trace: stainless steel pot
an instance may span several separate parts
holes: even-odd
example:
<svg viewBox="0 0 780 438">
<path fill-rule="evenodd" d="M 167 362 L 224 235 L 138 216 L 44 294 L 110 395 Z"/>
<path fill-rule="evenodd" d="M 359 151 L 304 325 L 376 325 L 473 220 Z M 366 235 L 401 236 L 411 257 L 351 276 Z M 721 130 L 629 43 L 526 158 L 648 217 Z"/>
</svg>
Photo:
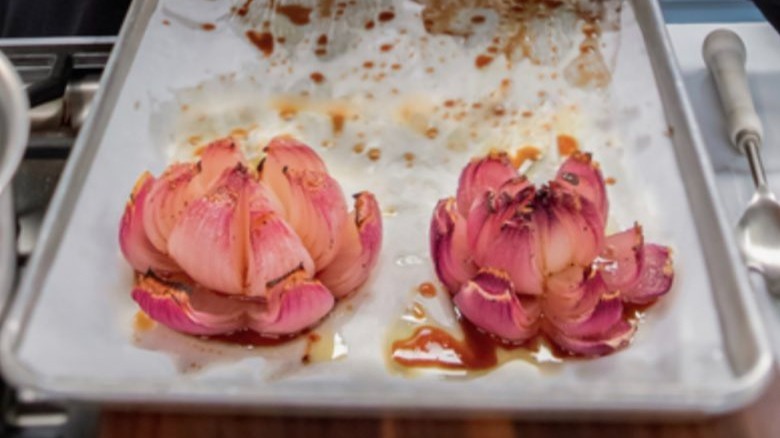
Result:
<svg viewBox="0 0 780 438">
<path fill-rule="evenodd" d="M 23 156 L 29 133 L 29 119 L 28 115 L 29 103 L 21 80 L 7 57 L 0 52 L 0 191 L 4 190 L 13 176 Z"/>
<path fill-rule="evenodd" d="M 2 315 L 13 284 L 16 265 L 16 239 L 15 222 L 11 190 L 8 186 L 23 157 L 29 133 L 28 98 L 21 80 L 7 57 L 0 52 L 0 317 Z"/>
</svg>

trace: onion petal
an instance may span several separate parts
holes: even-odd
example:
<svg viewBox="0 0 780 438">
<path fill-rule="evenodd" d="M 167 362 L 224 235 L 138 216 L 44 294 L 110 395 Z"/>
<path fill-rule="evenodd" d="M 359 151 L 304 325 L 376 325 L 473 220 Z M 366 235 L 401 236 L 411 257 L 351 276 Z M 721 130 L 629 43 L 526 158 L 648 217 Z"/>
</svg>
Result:
<svg viewBox="0 0 780 438">
<path fill-rule="evenodd" d="M 225 174 L 213 189 L 204 196 L 192 202 L 184 212 L 171 233 L 169 241 L 169 253 L 182 269 L 196 281 L 207 288 L 228 294 L 244 294 L 245 250 L 245 242 L 247 226 L 245 209 L 241 206 L 243 195 L 250 178 L 245 168 L 237 167 Z"/>
<path fill-rule="evenodd" d="M 275 169 L 281 172 L 285 168 L 299 170 L 306 170 L 322 172 L 327 172 L 327 168 L 321 158 L 308 146 L 288 136 L 280 136 L 272 139 L 265 148 L 266 157 L 262 166 L 262 170 L 271 169 Z"/>
<path fill-rule="evenodd" d="M 159 272 L 173 272 L 178 271 L 177 265 L 165 254 L 161 252 L 152 244 L 147 235 L 143 224 L 144 212 L 147 196 L 155 180 L 149 173 L 145 172 L 138 180 L 127 204 L 120 225 L 119 237 L 120 247 L 123 254 L 134 270 L 141 272 L 152 270 Z"/>
<path fill-rule="evenodd" d="M 202 288 L 193 288 L 184 284 L 164 281 L 152 275 L 139 276 L 140 278 L 132 292 L 132 297 L 150 318 L 168 327 L 181 332 L 196 335 L 211 335 L 231 332 L 243 328 L 247 319 L 245 314 L 250 304 L 228 298 Z"/>
<path fill-rule="evenodd" d="M 598 228 L 603 229 L 606 223 L 609 205 L 605 186 L 602 174 L 596 163 L 592 159 L 591 155 L 587 153 L 575 152 L 563 163 L 558 172 L 555 181 L 559 183 L 565 188 L 581 196 L 586 200 L 591 202 L 599 215 L 600 222 Z"/>
<path fill-rule="evenodd" d="M 628 345 L 636 330 L 635 326 L 629 322 L 621 319 L 617 323 L 598 335 L 589 337 L 579 337 L 568 335 L 554 328 L 545 330 L 551 340 L 564 350 L 575 355 L 589 357 L 602 356 L 611 353 Z M 604 309 L 609 312 L 609 307 Z"/>
<path fill-rule="evenodd" d="M 168 238 L 182 213 L 186 208 L 191 198 L 188 188 L 189 184 L 196 172 L 195 165 L 179 163 L 169 166 L 163 174 L 155 181 L 146 198 L 143 220 L 146 233 L 152 243 L 160 252 L 168 253 Z"/>
<path fill-rule="evenodd" d="M 472 160 L 463 170 L 460 176 L 456 198 L 458 210 L 462 216 L 466 217 L 474 201 L 480 197 L 487 191 L 495 191 L 507 181 L 518 176 L 516 170 L 512 165 L 507 153 L 494 151 L 483 158 Z"/>
<path fill-rule="evenodd" d="M 223 138 L 215 141 L 206 146 L 201 155 L 200 160 L 196 167 L 197 173 L 190 184 L 191 197 L 196 198 L 201 196 L 213 188 L 214 184 L 218 181 L 225 172 L 239 165 L 246 165 L 245 158 L 232 138 Z"/>
<path fill-rule="evenodd" d="M 639 277 L 635 283 L 629 288 L 621 292 L 623 300 L 630 303 L 643 305 L 649 303 L 668 292 L 671 287 L 674 276 L 674 271 L 671 256 L 671 251 L 667 247 L 654 244 L 644 245 L 642 257 L 643 264 Z"/>
<path fill-rule="evenodd" d="M 480 203 L 474 206 L 468 217 L 468 239 L 473 243 L 469 245 L 475 264 L 480 267 L 488 267 L 502 270 L 508 273 L 517 292 L 522 294 L 539 295 L 544 291 L 543 274 L 543 254 L 536 224 L 525 212 L 526 200 L 521 203 L 512 203 L 498 206 L 498 210 L 490 206 L 490 192 Z"/>
<path fill-rule="evenodd" d="M 300 237 L 309 252 L 314 260 L 317 269 L 321 269 L 332 261 L 337 254 L 341 236 L 348 220 L 347 208 L 343 193 L 338 183 L 326 173 L 317 171 L 288 169 L 284 173 L 289 189 L 282 190 L 290 195 L 279 199 L 287 212 L 286 219 Z"/>
<path fill-rule="evenodd" d="M 315 324 L 328 314 L 333 307 L 335 302 L 333 294 L 319 281 L 305 279 L 305 274 L 297 272 L 290 275 L 277 285 L 271 293 L 272 297 L 265 309 L 261 312 L 255 311 L 250 315 L 249 327 L 260 333 L 278 335 L 294 334 Z"/>
<path fill-rule="evenodd" d="M 256 183 L 252 182 L 248 187 L 248 227 L 246 283 L 248 289 L 247 294 L 251 296 L 265 296 L 267 284 L 277 282 L 294 271 L 301 269 L 310 277 L 314 274 L 315 270 L 314 262 L 305 247 L 303 242 L 292 228 L 274 209 L 272 204 L 264 194 Z"/>
<path fill-rule="evenodd" d="M 457 211 L 454 198 L 448 198 L 439 201 L 435 209 L 429 232 L 430 240 L 431 256 L 433 260 L 438 278 L 452 294 L 456 293 L 466 281 L 474 275 L 476 270 L 471 260 L 471 255 L 466 243 L 466 222 Z"/>
<path fill-rule="evenodd" d="M 609 289 L 624 292 L 633 288 L 639 279 L 644 261 L 644 239 L 641 226 L 637 225 L 631 228 L 612 235 L 606 238 L 604 247 L 596 264 L 600 271 L 603 278 Z"/>
<path fill-rule="evenodd" d="M 514 292 L 511 280 L 504 272 L 493 270 L 482 270 L 471 280 L 465 283 L 454 298 L 454 302 L 464 317 L 479 327 L 504 339 L 515 342 L 524 342 L 536 334 L 539 308 L 535 300 L 528 300 L 524 306 Z"/>
<path fill-rule="evenodd" d="M 599 253 L 603 244 L 603 231 L 592 227 L 581 213 L 582 205 L 577 197 L 557 189 L 556 184 L 540 189 L 531 206 L 533 211 L 532 219 L 537 228 L 543 254 L 544 268 L 545 273 L 556 273 L 572 265 L 581 266 L 588 266 Z"/>
<path fill-rule="evenodd" d="M 355 195 L 355 205 L 352 215 L 352 219 L 343 228 L 338 252 L 331 262 L 317 273 L 317 278 L 338 298 L 344 297 L 357 289 L 366 281 L 377 262 L 382 242 L 382 222 L 381 211 L 375 197 L 370 192 L 362 192 Z"/>
<path fill-rule="evenodd" d="M 623 303 L 619 295 L 608 293 L 607 285 L 597 273 L 573 290 L 581 295 L 580 300 L 572 300 L 567 307 L 561 300 L 553 301 L 546 299 L 543 303 L 543 310 L 546 318 L 544 330 L 558 345 L 572 353 L 589 356 L 606 354 L 626 345 L 633 334 L 635 327 L 624 319 L 623 310 Z"/>
<path fill-rule="evenodd" d="M 530 187 L 532 187 L 532 184 L 525 175 L 521 175 L 512 178 L 504 182 L 498 189 L 499 195 L 505 197 L 505 201 L 513 200 L 517 203 L 522 203 L 520 199 L 524 198 L 523 192 Z"/>
<path fill-rule="evenodd" d="M 546 284 L 546 291 L 543 302 L 543 310 L 547 318 L 558 321 L 569 322 L 582 321 L 590 316 L 604 294 L 608 291 L 601 278 L 588 278 L 590 272 L 584 268 L 577 266 L 573 266 L 565 270 L 549 277 Z"/>
</svg>

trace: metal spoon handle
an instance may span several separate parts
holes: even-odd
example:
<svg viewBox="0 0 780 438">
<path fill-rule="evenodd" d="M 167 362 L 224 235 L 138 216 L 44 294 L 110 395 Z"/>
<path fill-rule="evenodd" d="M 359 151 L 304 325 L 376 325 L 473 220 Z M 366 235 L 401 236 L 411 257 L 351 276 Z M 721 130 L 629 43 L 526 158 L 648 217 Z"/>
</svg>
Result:
<svg viewBox="0 0 780 438">
<path fill-rule="evenodd" d="M 762 123 L 756 112 L 751 94 L 748 85 L 745 67 L 746 59 L 746 51 L 744 43 L 736 33 L 726 29 L 719 29 L 710 33 L 705 40 L 703 47 L 703 58 L 714 78 L 723 109 L 726 117 L 730 140 L 739 153 L 746 153 L 745 149 L 748 142 L 752 141 L 757 149 L 760 146 L 763 134 Z"/>
<path fill-rule="evenodd" d="M 745 142 L 744 149 L 747 156 L 751 172 L 755 186 L 761 195 L 769 195 L 769 190 L 763 165 L 759 149 L 759 144 L 751 138 Z"/>
</svg>

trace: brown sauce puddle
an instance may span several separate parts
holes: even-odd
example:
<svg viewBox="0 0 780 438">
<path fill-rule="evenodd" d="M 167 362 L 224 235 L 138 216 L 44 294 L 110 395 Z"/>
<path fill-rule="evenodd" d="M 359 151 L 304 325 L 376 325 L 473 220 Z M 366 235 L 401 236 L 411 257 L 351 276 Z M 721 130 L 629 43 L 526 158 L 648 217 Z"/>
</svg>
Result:
<svg viewBox="0 0 780 438">
<path fill-rule="evenodd" d="M 424 325 L 417 328 L 409 338 L 394 341 L 391 346 L 391 358 L 397 363 L 406 367 L 413 367 L 436 368 L 451 370 L 481 371 L 490 369 L 499 365 L 498 349 L 511 350 L 526 348 L 526 344 L 516 345 L 506 344 L 494 337 L 478 329 L 471 323 L 463 318 L 459 318 L 459 323 L 464 335 L 463 340 L 459 340 L 445 330 L 429 325 Z M 445 357 L 453 357 L 448 354 L 436 353 L 435 357 L 431 357 L 430 348 L 434 344 L 448 353 L 452 353 L 457 358 L 457 362 L 445 360 Z"/>
<path fill-rule="evenodd" d="M 410 336 L 392 342 L 389 353 L 391 361 L 408 369 L 422 368 L 472 372 L 478 373 L 492 370 L 514 359 L 524 360 L 539 366 L 554 366 L 563 361 L 589 360 L 589 358 L 574 354 L 562 349 L 541 334 L 521 344 L 508 343 L 478 328 L 471 322 L 462 317 L 458 317 L 458 323 L 463 334 L 463 340 L 459 339 L 444 329 L 430 325 L 417 326 Z M 640 321 L 645 310 L 654 304 L 650 303 L 645 305 L 625 305 L 623 310 L 624 318 L 633 321 Z M 424 316 L 418 309 L 412 308 L 412 316 L 418 318 L 418 313 Z"/>
<path fill-rule="evenodd" d="M 277 337 L 265 336 L 250 330 L 242 330 L 226 334 L 203 336 L 199 338 L 209 341 L 214 341 L 222 343 L 247 347 L 270 347 L 282 345 L 289 343 L 298 339 L 302 336 L 308 335 L 308 331 L 300 332 L 292 335 L 280 336 Z"/>
</svg>

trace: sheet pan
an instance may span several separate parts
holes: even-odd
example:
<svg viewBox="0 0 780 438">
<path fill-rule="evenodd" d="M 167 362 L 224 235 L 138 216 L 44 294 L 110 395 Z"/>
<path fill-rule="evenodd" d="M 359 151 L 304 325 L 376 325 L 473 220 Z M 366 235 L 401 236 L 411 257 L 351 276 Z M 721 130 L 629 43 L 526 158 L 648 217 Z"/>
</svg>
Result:
<svg viewBox="0 0 780 438">
<path fill-rule="evenodd" d="M 393 410 L 409 412 L 505 412 L 517 415 L 679 415 L 713 414 L 736 409 L 756 397 L 768 381 L 772 360 L 749 288 L 722 215 L 704 153 L 656 2 L 626 1 L 621 13 L 621 29 L 604 36 L 612 81 L 608 93 L 562 90 L 558 95 L 592 111 L 561 112 L 558 106 L 537 116 L 557 115 L 553 131 L 564 129 L 582 139 L 619 183 L 610 189 L 614 229 L 642 221 L 649 239 L 673 246 L 678 272 L 675 288 L 663 302 L 647 314 L 632 346 L 618 354 L 592 361 L 570 361 L 550 369 L 519 360 L 479 378 L 445 379 L 438 375 L 403 376 L 387 368 L 385 348 L 388 329 L 413 299 L 415 285 L 434 278 L 427 255 L 425 231 L 434 200 L 453 191 L 458 170 L 473 154 L 527 140 L 541 147 L 550 158 L 533 169 L 532 176 L 542 180 L 555 167 L 550 136 L 538 119 L 525 125 L 528 131 L 486 123 L 472 140 L 448 146 L 458 135 L 459 123 L 443 123 L 435 140 L 414 133 L 421 94 L 441 100 L 453 93 L 464 99 L 502 84 L 501 64 L 480 77 L 463 66 L 472 63 L 477 50 L 447 36 L 441 48 L 424 50 L 410 64 L 408 76 L 366 87 L 346 78 L 332 83 L 329 94 L 371 92 L 387 100 L 360 108 L 377 111 L 363 125 L 366 147 L 381 149 L 382 158 L 375 163 L 350 149 L 361 137 L 351 123 L 337 139 L 332 134 L 331 120 L 316 111 L 302 111 L 300 125 L 271 115 L 279 95 L 304 89 L 318 92 L 308 81 L 314 65 L 332 79 L 366 63 L 364 45 L 395 44 L 395 57 L 405 45 L 401 27 L 410 21 L 397 18 L 370 39 L 345 40 L 339 56 L 321 61 L 297 52 L 275 71 L 242 33 L 267 18 L 261 15 L 237 22 L 227 1 L 135 1 L 111 59 L 95 108 L 76 145 L 46 219 L 43 234 L 2 331 L 0 365 L 12 383 L 58 398 L 119 404 L 204 405 L 227 408 L 247 407 L 291 411 L 305 409 L 347 413 Z M 169 161 L 191 157 L 197 140 L 229 133 L 238 126 L 249 131 L 246 149 L 250 153 L 272 135 L 290 131 L 316 146 L 347 193 L 362 189 L 373 190 L 386 206 L 385 246 L 378 270 L 349 315 L 333 319 L 333 327 L 348 352 L 341 359 L 302 367 L 284 353 L 250 352 L 193 372 L 152 345 L 135 343 L 132 322 L 137 308 L 129 297 L 131 272 L 121 259 L 115 238 L 126 194 L 138 174 L 146 168 L 158 173 Z M 530 65 L 507 102 L 526 102 L 561 79 L 528 79 Z M 310 39 L 289 26 L 287 38 L 315 50 L 319 32 L 348 32 L 331 27 L 308 30 Z M 405 145 L 417 143 L 448 152 L 420 154 L 410 171 L 404 159 Z M 444 321 L 446 304 L 442 293 L 428 305 Z M 467 57 L 434 65 L 441 53 L 458 53 L 464 49 Z M 396 13 L 414 15 L 416 2 L 400 2 Z M 403 92 L 393 93 L 393 80 L 407 85 Z M 386 108 L 413 108 L 390 117 Z M 170 332 L 166 348 L 182 343 Z M 393 2 L 378 2 L 370 7 L 385 8 Z"/>
</svg>

